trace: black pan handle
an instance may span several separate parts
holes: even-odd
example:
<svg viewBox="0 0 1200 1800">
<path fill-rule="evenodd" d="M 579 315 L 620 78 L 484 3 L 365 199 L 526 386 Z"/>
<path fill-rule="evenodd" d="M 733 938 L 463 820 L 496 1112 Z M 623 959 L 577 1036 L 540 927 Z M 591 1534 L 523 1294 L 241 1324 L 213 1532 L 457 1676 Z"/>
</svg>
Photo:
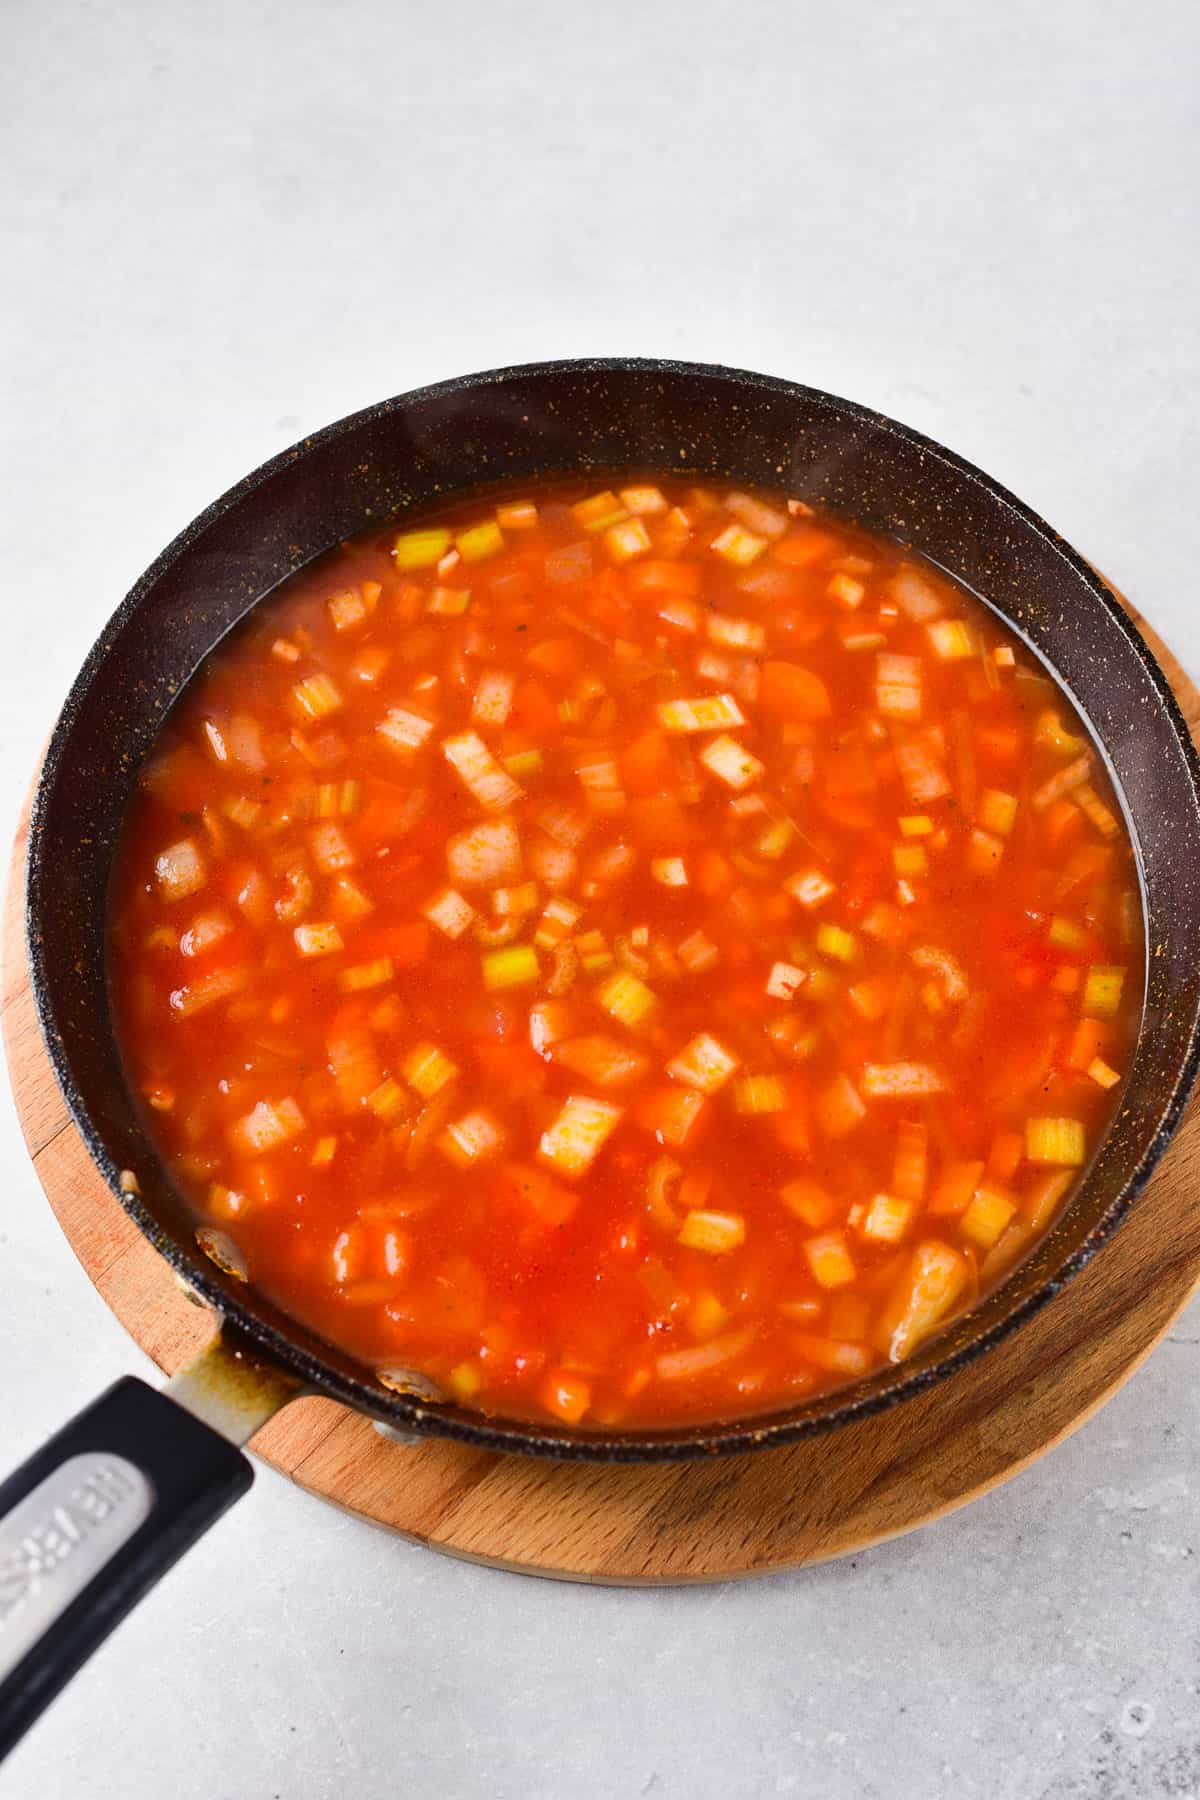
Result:
<svg viewBox="0 0 1200 1800">
<path fill-rule="evenodd" d="M 77 1416 L 0 1486 L 0 1755 L 1 1759 L 98 1645 L 192 1543 L 252 1484 L 252 1465 L 234 1444 L 173 1400 L 138 1379 L 125 1376 Z"/>
</svg>

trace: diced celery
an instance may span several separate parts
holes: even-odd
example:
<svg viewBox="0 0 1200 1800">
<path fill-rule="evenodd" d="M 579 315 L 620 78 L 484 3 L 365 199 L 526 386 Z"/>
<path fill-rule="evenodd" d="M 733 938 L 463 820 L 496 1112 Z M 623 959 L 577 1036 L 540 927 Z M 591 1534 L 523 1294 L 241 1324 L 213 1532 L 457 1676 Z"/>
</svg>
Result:
<svg viewBox="0 0 1200 1800">
<path fill-rule="evenodd" d="M 929 855 L 921 843 L 900 843 L 893 846 L 893 865 L 895 873 L 899 876 L 909 879 L 919 878 L 929 872 Z"/>
<path fill-rule="evenodd" d="M 305 1120 L 294 1099 L 287 1097 L 273 1104 L 265 1101 L 258 1102 L 250 1112 L 236 1123 L 230 1134 L 239 1148 L 251 1154 L 263 1154 L 282 1145 L 298 1135 L 305 1129 Z"/>
<path fill-rule="evenodd" d="M 784 884 L 787 890 L 799 904 L 809 909 L 815 908 L 836 892 L 836 886 L 817 870 L 811 870 L 792 877 Z"/>
<path fill-rule="evenodd" d="M 541 774 L 543 767 L 543 756 L 541 750 L 534 748 L 529 748 L 501 757 L 502 767 L 517 780 L 527 780 Z"/>
<path fill-rule="evenodd" d="M 475 917 L 475 910 L 455 889 L 447 888 L 427 903 L 423 910 L 425 917 L 449 938 L 456 939 L 462 936 Z"/>
<path fill-rule="evenodd" d="M 607 529 L 625 518 L 627 509 L 612 491 L 605 490 L 573 505 L 570 510 L 577 523 L 590 533 L 596 533 Z"/>
<path fill-rule="evenodd" d="M 390 1076 L 366 1096 L 366 1105 L 384 1124 L 392 1123 L 405 1115 L 409 1109 L 409 1102 L 398 1082 Z"/>
<path fill-rule="evenodd" d="M 404 753 L 410 753 L 420 748 L 427 740 L 433 729 L 433 721 L 407 707 L 397 707 L 390 710 L 376 729 L 390 746 Z"/>
<path fill-rule="evenodd" d="M 978 822 L 986 831 L 1003 837 L 1009 834 L 1015 821 L 1019 801 L 1015 795 L 999 790 L 989 788 L 984 790 L 980 798 L 978 810 Z"/>
<path fill-rule="evenodd" d="M 611 1103 L 585 1096 L 570 1096 L 564 1103 L 552 1125 L 543 1133 L 539 1145 L 539 1156 L 570 1179 L 585 1173 L 622 1117 L 623 1109 Z"/>
<path fill-rule="evenodd" d="M 698 931 L 691 934 L 678 945 L 677 953 L 680 961 L 686 969 L 693 973 L 702 973 L 716 966 L 720 960 L 719 948 L 709 940 L 703 932 Z"/>
<path fill-rule="evenodd" d="M 667 511 L 667 501 L 659 488 L 651 485 L 624 487 L 619 494 L 620 502 L 627 512 L 637 517 L 648 516 Z"/>
<path fill-rule="evenodd" d="M 464 562 L 477 562 L 496 554 L 504 548 L 503 534 L 498 524 L 493 520 L 484 522 L 455 535 L 455 546 Z"/>
<path fill-rule="evenodd" d="M 843 1233 L 839 1231 L 830 1231 L 805 1240 L 803 1248 L 812 1275 L 819 1285 L 827 1289 L 845 1285 L 854 1280 L 857 1272 Z"/>
<path fill-rule="evenodd" d="M 293 688 L 293 698 L 299 712 L 305 717 L 314 721 L 325 717 L 339 709 L 342 704 L 341 693 L 329 676 L 321 671 L 304 679 Z"/>
<path fill-rule="evenodd" d="M 397 537 L 393 545 L 392 554 L 397 567 L 403 571 L 435 566 L 451 545 L 451 534 L 448 529 L 434 528 L 404 533 Z"/>
<path fill-rule="evenodd" d="M 494 1117 L 485 1110 L 481 1109 L 464 1116 L 448 1125 L 437 1142 L 447 1158 L 461 1167 L 469 1167 L 500 1149 L 504 1140 L 504 1134 Z"/>
<path fill-rule="evenodd" d="M 1076 803 L 1102 837 L 1111 838 L 1119 833 L 1119 822 L 1116 816 L 1090 785 L 1085 784 L 1077 789 L 1074 796 Z"/>
<path fill-rule="evenodd" d="M 709 612 L 706 617 L 706 631 L 711 642 L 726 647 L 754 653 L 762 651 L 766 645 L 766 628 L 751 620 Z"/>
<path fill-rule="evenodd" d="M 1082 1003 L 1083 1015 L 1100 1018 L 1111 1017 L 1116 1013 L 1120 1004 L 1125 974 L 1124 966 L 1106 965 L 1092 965 L 1087 972 Z"/>
<path fill-rule="evenodd" d="M 386 983 L 393 978 L 394 968 L 391 956 L 384 956 L 363 964 L 356 965 L 343 971 L 339 978 L 339 985 L 345 992 L 357 992 Z"/>
<path fill-rule="evenodd" d="M 1049 1117 L 1027 1119 L 1025 1131 L 1025 1148 L 1028 1159 L 1035 1163 L 1060 1166 L 1077 1166 L 1083 1163 L 1086 1153 L 1086 1138 L 1083 1124 L 1076 1119 Z"/>
<path fill-rule="evenodd" d="M 1072 950 L 1081 948 L 1086 941 L 1086 936 L 1081 926 L 1074 921 L 1060 915 L 1053 915 L 1048 930 L 1048 938 L 1051 943 L 1060 948 Z"/>
<path fill-rule="evenodd" d="M 662 885 L 669 887 L 688 887 L 688 876 L 684 860 L 679 857 L 651 858 L 650 867 L 652 878 Z"/>
<path fill-rule="evenodd" d="M 207 869 L 203 858 L 193 840 L 185 839 L 168 847 L 157 856 L 155 863 L 155 877 L 160 894 L 168 901 L 177 901 L 189 897 L 203 888 L 207 881 Z"/>
<path fill-rule="evenodd" d="M 319 922 L 294 927 L 294 940 L 301 955 L 308 958 L 314 958 L 336 953 L 344 948 L 343 940 L 336 924 L 329 922 Z"/>
<path fill-rule="evenodd" d="M 728 735 L 722 735 L 706 745 L 700 753 L 699 760 L 714 776 L 735 791 L 741 791 L 760 779 L 765 772 L 765 765 Z"/>
<path fill-rule="evenodd" d="M 455 1079 L 458 1073 L 456 1065 L 435 1044 L 421 1043 L 412 1050 L 404 1061 L 402 1072 L 405 1078 L 421 1097 L 428 1100 Z"/>
<path fill-rule="evenodd" d="M 850 963 L 858 958 L 859 950 L 858 941 L 853 934 L 841 927 L 828 922 L 824 922 L 818 926 L 816 938 L 817 949 L 828 958 L 845 963 Z"/>
<path fill-rule="evenodd" d="M 1058 714 L 1051 709 L 1040 715 L 1035 728 L 1034 743 L 1062 755 L 1076 756 L 1086 748 L 1086 739 L 1066 730 Z"/>
<path fill-rule="evenodd" d="M 441 747 L 443 755 L 478 802 L 488 811 L 503 812 L 521 797 L 522 790 L 496 760 L 481 738 L 472 731 L 443 739 Z"/>
<path fill-rule="evenodd" d="M 709 1033 L 700 1033 L 688 1042 L 684 1047 L 667 1065 L 667 1072 L 676 1079 L 706 1094 L 716 1093 L 733 1074 L 739 1065 L 739 1059 Z"/>
<path fill-rule="evenodd" d="M 842 571 L 838 571 L 830 579 L 826 590 L 828 597 L 851 612 L 860 606 L 866 594 L 865 583 Z"/>
<path fill-rule="evenodd" d="M 911 1201 L 885 1193 L 878 1193 L 870 1200 L 859 1228 L 863 1236 L 872 1242 L 882 1244 L 900 1243 L 911 1225 L 914 1209 Z"/>
<path fill-rule="evenodd" d="M 447 843 L 447 860 L 449 872 L 453 880 L 464 885 L 494 885 L 519 879 L 522 868 L 520 839 L 511 818 L 484 821 L 452 837 Z"/>
<path fill-rule="evenodd" d="M 724 1254 L 736 1248 L 745 1241 L 745 1222 L 742 1215 L 697 1209 L 687 1213 L 678 1234 L 678 1241 L 686 1247 L 712 1254 Z"/>
<path fill-rule="evenodd" d="M 515 945 L 487 953 L 482 957 L 482 972 L 485 986 L 491 991 L 499 991 L 515 987 L 536 984 L 541 974 L 536 951 L 531 945 Z"/>
<path fill-rule="evenodd" d="M 711 541 L 710 548 L 728 562 L 737 567 L 746 567 L 756 561 L 767 548 L 768 539 L 747 531 L 740 525 L 732 524 Z"/>
<path fill-rule="evenodd" d="M 742 726 L 746 721 L 735 699 L 730 693 L 662 702 L 657 705 L 657 715 L 664 729 L 673 733 L 687 733 L 704 732 Z"/>
<path fill-rule="evenodd" d="M 768 1074 L 740 1076 L 734 1083 L 733 1092 L 734 1105 L 738 1112 L 747 1115 L 777 1113 L 785 1111 L 788 1105 L 787 1092 L 779 1076 Z"/>
<path fill-rule="evenodd" d="M 806 972 L 795 965 L 783 962 L 775 962 L 768 975 L 765 987 L 766 993 L 773 998 L 791 1000 L 806 978 Z"/>
<path fill-rule="evenodd" d="M 613 562 L 621 565 L 651 550 L 651 541 L 645 526 L 640 518 L 629 518 L 613 524 L 604 531 L 604 543 Z"/>
<path fill-rule="evenodd" d="M 926 633 L 937 657 L 944 661 L 959 660 L 974 656 L 976 652 L 974 636 L 969 626 L 962 620 L 941 619 L 926 625 Z"/>
<path fill-rule="evenodd" d="M 608 977 L 595 991 L 596 1001 L 612 1016 L 630 1028 L 635 1028 L 644 1022 L 657 1004 L 657 998 L 651 989 L 635 975 L 627 971 L 619 971 Z"/>
<path fill-rule="evenodd" d="M 860 1084 L 862 1093 L 869 1098 L 912 1098 L 930 1095 L 943 1091 L 945 1084 L 936 1071 L 927 1065 L 914 1062 L 896 1062 L 888 1064 L 868 1063 L 864 1067 Z"/>
</svg>

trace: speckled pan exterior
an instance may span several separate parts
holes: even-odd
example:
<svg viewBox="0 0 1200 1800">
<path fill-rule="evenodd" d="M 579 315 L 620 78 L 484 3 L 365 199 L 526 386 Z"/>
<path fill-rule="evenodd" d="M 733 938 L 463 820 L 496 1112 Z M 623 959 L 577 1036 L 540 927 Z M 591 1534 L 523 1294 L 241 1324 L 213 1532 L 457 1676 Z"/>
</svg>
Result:
<svg viewBox="0 0 1200 1800">
<path fill-rule="evenodd" d="M 210 506 L 155 561 L 111 619 L 74 683 L 46 756 L 34 804 L 28 871 L 28 934 L 40 1026 L 67 1102 L 97 1164 L 140 1229 L 234 1332 L 318 1390 L 404 1430 L 435 1433 L 496 1449 L 556 1457 L 637 1461 L 742 1452 L 828 1431 L 929 1387 L 986 1350 L 1059 1292 L 1121 1221 L 1168 1143 L 1196 1074 L 1200 1015 L 1200 765 L 1165 676 L 1109 591 L 1082 558 L 1002 487 L 945 449 L 883 416 L 816 390 L 747 372 L 664 361 L 614 359 L 532 365 L 477 374 L 399 396 L 338 422 L 276 457 Z M 1074 1201 L 1056 1227 L 999 1290 L 910 1361 L 826 1398 L 766 1417 L 649 1434 L 543 1428 L 404 1398 L 219 1269 L 196 1249 L 192 1220 L 150 1144 L 121 1074 L 105 983 L 105 911 L 113 849 L 137 771 L 172 703 L 206 654 L 258 600 L 332 544 L 387 516 L 513 477 L 637 465 L 779 487 L 914 545 L 1000 612 L 1047 662 L 1089 721 L 1126 807 L 1142 867 L 1149 943 L 1145 1011 L 1126 1098 Z M 136 1171 L 141 1197 L 121 1193 L 120 1170 Z"/>
</svg>

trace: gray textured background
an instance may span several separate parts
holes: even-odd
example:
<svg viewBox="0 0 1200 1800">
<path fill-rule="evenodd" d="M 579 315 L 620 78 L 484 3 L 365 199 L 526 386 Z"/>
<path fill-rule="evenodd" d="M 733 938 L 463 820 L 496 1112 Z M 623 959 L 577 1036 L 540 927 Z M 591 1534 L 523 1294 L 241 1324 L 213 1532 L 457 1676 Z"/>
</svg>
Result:
<svg viewBox="0 0 1200 1800">
<path fill-rule="evenodd" d="M 1200 669 L 1195 71 L 1200 33 L 1195 5 L 1104 0 L 837 4 L 321 4 L 5 1 L 0 79 L 3 602 L 0 801 L 5 838 L 55 705 L 105 616 L 156 551 L 213 494 L 310 427 L 419 382 L 507 361 L 584 353 L 667 353 L 743 364 L 813 382 L 877 406 L 954 446 L 1014 488 L 1127 588 L 1194 669 Z M 322 1800 L 801 1796 L 832 1800 L 1112 1800 L 1200 1794 L 1197 1538 L 1200 1312 L 1194 1307 L 1134 1381 L 1082 1433 L 1011 1485 L 931 1529 L 838 1566 L 748 1585 L 679 1592 L 596 1591 L 524 1580 L 442 1560 L 333 1513 L 272 1476 L 159 1588 L 0 1772 L 4 1800 Z M 145 1366 L 91 1292 L 47 1214 L 5 1101 L 0 1104 L 0 1412 L 4 1457 L 16 1456 L 121 1369 Z"/>
</svg>

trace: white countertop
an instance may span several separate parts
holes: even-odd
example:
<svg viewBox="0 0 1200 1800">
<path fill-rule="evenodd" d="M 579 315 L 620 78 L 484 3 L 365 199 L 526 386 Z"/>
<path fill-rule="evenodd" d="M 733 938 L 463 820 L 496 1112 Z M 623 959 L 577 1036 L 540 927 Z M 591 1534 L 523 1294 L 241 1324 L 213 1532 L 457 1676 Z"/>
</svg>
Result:
<svg viewBox="0 0 1200 1800">
<path fill-rule="evenodd" d="M 985 12 L 961 0 L 768 4 L 373 3 L 11 0 L 0 76 L 4 563 L 0 794 L 5 841 L 52 715 L 101 623 L 156 551 L 213 495 L 304 432 L 382 396 L 475 367 L 572 354 L 671 354 L 759 368 L 851 395 L 942 439 L 1016 490 L 1127 590 L 1193 669 L 1200 669 L 1195 77 L 1200 15 L 1183 0 L 1016 0 Z M 126 1623 L 0 1772 L 4 1800 L 350 1800 L 735 1799 L 780 1793 L 831 1800 L 1104 1800 L 1200 1794 L 1197 1603 L 1200 1311 L 1194 1306 L 1132 1382 L 1081 1433 L 1014 1482 L 929 1530 L 812 1573 L 703 1590 L 619 1592 L 537 1582 L 440 1559 L 327 1509 L 270 1473 Z M 45 1206 L 5 1098 L 0 1104 L 0 1403 L 5 1461 L 25 1452 L 121 1370 L 148 1370 L 76 1266 Z"/>
</svg>

